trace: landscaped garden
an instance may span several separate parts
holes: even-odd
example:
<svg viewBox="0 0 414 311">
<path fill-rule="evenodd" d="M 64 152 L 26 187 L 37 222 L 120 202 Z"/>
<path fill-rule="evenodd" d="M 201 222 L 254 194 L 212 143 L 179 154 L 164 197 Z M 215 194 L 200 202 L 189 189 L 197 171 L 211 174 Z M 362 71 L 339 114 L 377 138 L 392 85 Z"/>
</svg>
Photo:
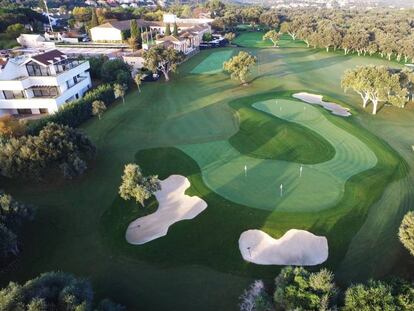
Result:
<svg viewBox="0 0 414 311">
<path fill-rule="evenodd" d="M 13 280 L 22 282 L 45 271 L 61 270 L 90 278 L 99 298 L 109 297 L 127 306 L 142 310 L 236 310 L 239 294 L 257 277 L 271 283 L 281 267 L 256 265 L 243 260 L 237 243 L 241 233 L 250 229 L 259 229 L 278 239 L 291 229 L 302 229 L 327 238 L 329 247 L 329 258 L 323 265 L 336 273 L 338 283 L 344 285 L 370 278 L 380 278 L 390 273 L 404 275 L 408 260 L 398 241 L 397 233 L 402 217 L 414 200 L 412 139 L 414 110 L 412 106 L 405 109 L 386 107 L 375 117 L 362 110 L 358 95 L 343 92 L 340 81 L 345 70 L 364 64 L 388 64 L 385 60 L 309 49 L 302 43 L 283 37 L 279 49 L 261 40 L 263 33 L 245 32 L 234 41 L 239 47 L 203 51 L 183 64 L 169 82 L 145 83 L 141 92 L 133 90 L 125 98 L 125 103 L 113 106 L 103 116 L 86 122 L 82 127 L 97 147 L 97 155 L 85 175 L 66 181 L 48 179 L 38 183 L 0 180 L 0 186 L 20 200 L 37 205 L 37 217 L 24 229 L 22 254 L 7 273 L 0 275 L 1 286 Z M 118 197 L 118 189 L 124 165 L 133 162 L 139 164 L 146 174 L 157 174 L 161 180 L 175 174 L 186 176 L 192 185 L 185 194 L 202 198 L 209 206 L 195 218 L 179 222 L 170 227 L 167 235 L 142 245 L 129 245 L 124 237 L 128 225 L 137 218 L 155 212 L 159 204 L 153 197 L 143 209 Z M 258 59 L 246 86 L 231 80 L 221 69 L 223 63 L 242 49 Z M 350 109 L 351 117 L 342 117 L 293 97 L 300 92 L 320 94 L 328 100 Z"/>
</svg>

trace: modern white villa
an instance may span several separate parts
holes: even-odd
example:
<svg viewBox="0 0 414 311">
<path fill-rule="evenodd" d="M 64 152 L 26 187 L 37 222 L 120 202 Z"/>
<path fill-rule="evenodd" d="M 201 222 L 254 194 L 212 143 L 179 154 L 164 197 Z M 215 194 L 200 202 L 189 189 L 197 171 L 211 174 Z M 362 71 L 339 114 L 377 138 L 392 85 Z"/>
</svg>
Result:
<svg viewBox="0 0 414 311">
<path fill-rule="evenodd" d="M 90 66 L 88 61 L 82 61 L 72 58 L 57 50 L 53 50 L 33 55 L 26 55 L 13 58 L 2 59 L 0 62 L 0 114 L 30 114 L 53 113 L 57 111 L 59 107 L 64 104 L 82 97 L 87 90 L 91 88 L 91 81 L 89 71 Z"/>
</svg>

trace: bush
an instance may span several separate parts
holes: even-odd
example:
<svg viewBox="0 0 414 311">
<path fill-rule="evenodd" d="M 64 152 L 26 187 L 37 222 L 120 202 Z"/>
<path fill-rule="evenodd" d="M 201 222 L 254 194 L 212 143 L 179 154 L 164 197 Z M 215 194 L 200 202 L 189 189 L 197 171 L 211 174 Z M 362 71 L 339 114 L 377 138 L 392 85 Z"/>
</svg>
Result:
<svg viewBox="0 0 414 311">
<path fill-rule="evenodd" d="M 101 77 L 104 82 L 112 83 L 115 82 L 121 84 L 125 84 L 124 78 L 125 78 L 126 74 L 129 78 L 127 82 L 128 85 L 131 79 L 130 68 L 126 63 L 119 59 L 115 59 L 113 60 L 109 60 L 105 62 L 102 66 L 101 71 Z M 122 81 L 117 81 L 120 76 L 122 77 Z"/>
<path fill-rule="evenodd" d="M 20 178 L 39 179 L 48 171 L 52 168 L 59 167 L 62 171 L 64 176 L 70 178 L 74 176 L 81 175 L 86 169 L 86 158 L 92 157 L 96 151 L 95 147 L 88 137 L 74 129 L 66 126 L 53 123 L 49 123 L 41 130 L 37 136 L 24 136 L 7 140 L 0 145 L 0 173 L 4 176 L 11 178 Z"/>
<path fill-rule="evenodd" d="M 298 309 L 309 310 L 327 310 L 331 304 L 336 292 L 335 284 L 333 282 L 333 274 L 327 270 L 323 269 L 316 273 L 309 272 L 301 267 L 291 268 L 293 267 L 285 267 L 275 279 L 275 283 L 276 289 L 274 295 L 275 304 L 279 309 L 294 310 Z"/>
<path fill-rule="evenodd" d="M 32 135 L 37 135 L 46 124 L 51 122 L 72 127 L 76 127 L 92 117 L 92 103 L 97 100 L 103 101 L 108 108 L 115 100 L 113 90 L 111 84 L 103 84 L 87 92 L 83 98 L 72 102 L 65 105 L 56 113 L 38 120 L 33 121 L 28 124 L 28 133 Z"/>
<path fill-rule="evenodd" d="M 101 55 L 102 56 L 88 58 L 88 59 L 90 66 L 90 74 L 92 79 L 101 79 L 101 69 L 103 65 L 109 59 L 105 56 Z"/>
</svg>

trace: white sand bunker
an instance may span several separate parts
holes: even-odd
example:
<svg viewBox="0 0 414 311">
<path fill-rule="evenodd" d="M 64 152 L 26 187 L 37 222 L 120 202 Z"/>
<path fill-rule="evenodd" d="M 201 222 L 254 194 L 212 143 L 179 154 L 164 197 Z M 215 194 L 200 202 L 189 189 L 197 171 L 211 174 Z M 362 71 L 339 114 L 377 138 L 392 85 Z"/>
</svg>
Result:
<svg viewBox="0 0 414 311">
<path fill-rule="evenodd" d="M 249 230 L 242 233 L 239 239 L 239 248 L 244 260 L 254 263 L 264 265 L 284 265 L 307 266 L 311 266 L 320 264 L 327 260 L 328 256 L 328 243 L 326 238 L 321 236 L 317 236 L 307 231 L 294 229 L 290 229 L 279 239 L 275 239 L 264 232 L 260 230 Z"/>
<path fill-rule="evenodd" d="M 304 92 L 299 93 L 293 94 L 293 97 L 301 100 L 305 102 L 310 104 L 319 105 L 330 111 L 331 111 L 332 114 L 339 116 L 347 117 L 351 115 L 348 108 L 347 108 L 335 103 L 323 101 L 323 96 Z"/>
<path fill-rule="evenodd" d="M 190 187 L 190 182 L 186 177 L 179 175 L 172 175 L 161 182 L 161 190 L 156 192 L 155 196 L 159 203 L 157 211 L 149 215 L 137 219 L 129 224 L 126 233 L 126 239 L 129 244 L 140 245 L 166 235 L 170 226 L 179 221 L 187 219 L 193 219 L 204 210 L 207 208 L 207 203 L 203 200 L 196 196 L 192 197 L 185 195 L 185 191 Z"/>
</svg>

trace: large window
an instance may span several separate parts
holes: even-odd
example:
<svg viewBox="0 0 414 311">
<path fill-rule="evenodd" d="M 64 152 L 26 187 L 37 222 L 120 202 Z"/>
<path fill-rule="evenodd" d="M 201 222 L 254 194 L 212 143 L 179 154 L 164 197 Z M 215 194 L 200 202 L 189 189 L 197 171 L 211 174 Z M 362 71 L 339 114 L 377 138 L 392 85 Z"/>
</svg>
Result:
<svg viewBox="0 0 414 311">
<path fill-rule="evenodd" d="M 53 88 L 43 88 L 33 89 L 34 98 L 35 97 L 56 97 L 58 94 L 57 88 L 55 87 L 51 87 Z"/>
<path fill-rule="evenodd" d="M 33 63 L 29 63 L 26 65 L 27 71 L 29 76 L 49 76 L 51 75 L 49 70 L 48 67 L 41 66 L 37 64 Z"/>
<path fill-rule="evenodd" d="M 10 90 L 6 90 L 2 92 L 5 99 L 21 99 L 25 98 L 24 92 L 22 91 Z"/>
</svg>

